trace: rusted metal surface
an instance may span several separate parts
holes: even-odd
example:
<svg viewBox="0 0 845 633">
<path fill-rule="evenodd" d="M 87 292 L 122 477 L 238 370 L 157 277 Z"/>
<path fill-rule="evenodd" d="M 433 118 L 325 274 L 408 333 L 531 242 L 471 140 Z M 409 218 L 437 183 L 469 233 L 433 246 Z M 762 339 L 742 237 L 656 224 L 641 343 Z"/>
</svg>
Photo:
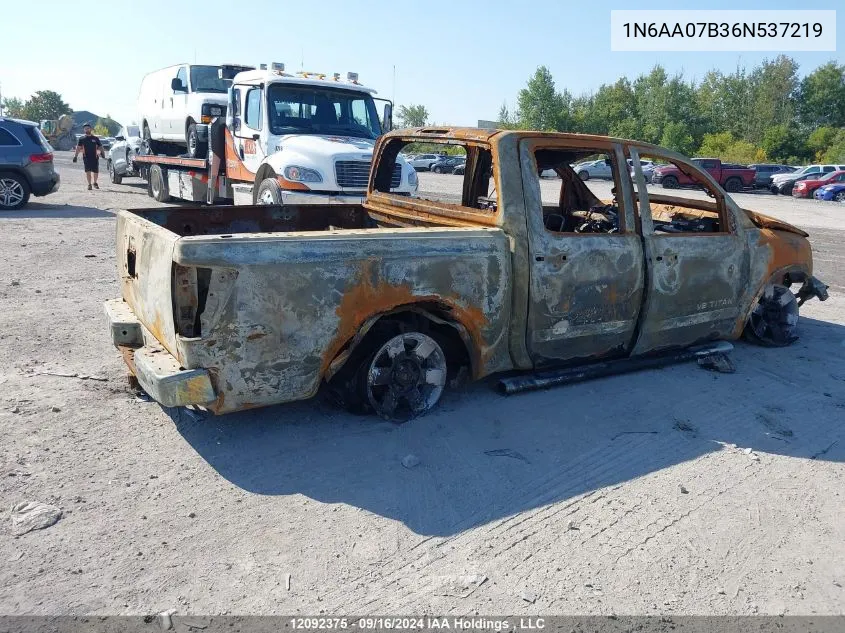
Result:
<svg viewBox="0 0 845 633">
<path fill-rule="evenodd" d="M 272 207 L 158 209 L 118 214 L 118 265 L 125 300 L 144 327 L 145 344 L 163 345 L 181 369 L 205 369 L 216 399 L 206 407 L 220 413 L 307 398 L 343 368 L 381 320 L 405 314 L 455 331 L 463 344 L 474 379 L 500 371 L 642 355 L 710 340 L 737 338 L 767 285 L 806 281 L 812 274 L 811 249 L 802 230 L 740 208 L 705 174 L 701 177 L 716 188 L 712 201 L 648 194 L 637 167 L 633 182 L 626 165 L 615 174 L 614 230 L 576 233 L 549 229 L 538 181 L 537 151 L 607 153 L 619 164 L 643 154 L 664 156 L 698 172 L 683 156 L 653 146 L 596 136 L 484 130 L 426 128 L 392 132 L 377 141 L 369 197 L 363 208 L 313 209 L 290 224 L 290 215 Z M 473 205 L 476 189 L 464 187 L 463 205 L 406 197 L 374 190 L 382 151 L 386 166 L 393 164 L 397 140 L 460 143 L 492 159 L 493 204 Z M 559 199 L 562 206 L 573 197 L 601 205 L 582 183 L 564 179 L 574 189 Z M 665 232 L 671 221 L 693 232 Z M 204 388 L 178 397 L 201 397 Z M 815 284 L 806 293 L 822 297 Z"/>
</svg>

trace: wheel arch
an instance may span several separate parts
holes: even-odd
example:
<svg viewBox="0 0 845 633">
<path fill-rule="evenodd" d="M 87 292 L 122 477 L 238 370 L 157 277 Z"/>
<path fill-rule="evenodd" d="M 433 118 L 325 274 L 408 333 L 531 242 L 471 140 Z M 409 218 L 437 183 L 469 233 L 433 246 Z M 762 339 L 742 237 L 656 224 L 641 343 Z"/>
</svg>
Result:
<svg viewBox="0 0 845 633">
<path fill-rule="evenodd" d="M 800 284 L 810 277 L 812 273 L 808 265 L 797 263 L 792 263 L 777 269 L 759 283 L 747 304 L 743 307 L 743 311 L 738 320 L 734 334 L 738 338 L 744 330 L 752 311 L 757 304 L 765 289 L 770 284 L 782 285 L 789 287 L 796 283 Z"/>
<path fill-rule="evenodd" d="M 253 188 L 253 203 L 257 203 L 258 197 L 258 189 L 263 181 L 268 178 L 276 178 L 277 176 L 276 170 L 268 163 L 264 162 L 259 167 L 256 173 Z"/>
<path fill-rule="evenodd" d="M 361 324 L 356 333 L 351 339 L 342 342 L 339 350 L 325 368 L 323 380 L 328 382 L 341 370 L 357 351 L 363 349 L 374 326 L 380 322 L 392 320 L 412 326 L 421 327 L 429 332 L 434 332 L 446 356 L 448 364 L 468 366 L 471 374 L 475 376 L 478 369 L 477 362 L 478 354 L 468 329 L 461 323 L 448 305 L 435 301 L 427 301 L 413 304 L 405 304 L 371 316 Z"/>
<path fill-rule="evenodd" d="M 24 169 L 15 166 L 11 166 L 7 167 L 0 166 L 0 174 L 5 173 L 10 173 L 23 178 L 31 192 L 33 184 L 31 179 Z"/>
</svg>

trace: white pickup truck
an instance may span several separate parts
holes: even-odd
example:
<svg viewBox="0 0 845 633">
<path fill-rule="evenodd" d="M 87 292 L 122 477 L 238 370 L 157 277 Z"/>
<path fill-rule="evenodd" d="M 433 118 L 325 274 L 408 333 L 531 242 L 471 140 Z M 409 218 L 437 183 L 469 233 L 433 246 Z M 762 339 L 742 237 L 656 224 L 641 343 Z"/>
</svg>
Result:
<svg viewBox="0 0 845 633">
<path fill-rule="evenodd" d="M 386 102 L 380 119 L 373 96 L 376 91 L 359 84 L 357 74 L 349 73 L 344 81 L 339 74 L 285 73 L 282 63 L 236 74 L 229 89 L 225 123 L 221 118 L 208 125 L 209 158 L 192 158 L 154 155 L 140 156 L 135 159 L 137 170 L 149 181 L 149 194 L 160 202 L 175 197 L 195 202 L 300 206 L 307 205 L 361 205 L 366 193 L 375 139 L 390 129 L 392 122 L 392 103 Z M 418 182 L 414 168 L 401 157 L 396 157 L 390 191 L 409 196 L 417 192 Z"/>
</svg>

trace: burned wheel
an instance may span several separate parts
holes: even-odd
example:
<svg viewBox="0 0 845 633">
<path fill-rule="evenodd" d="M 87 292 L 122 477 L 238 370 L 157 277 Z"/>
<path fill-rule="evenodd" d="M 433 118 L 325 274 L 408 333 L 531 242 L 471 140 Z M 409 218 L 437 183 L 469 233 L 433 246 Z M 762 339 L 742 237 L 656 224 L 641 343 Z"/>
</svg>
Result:
<svg viewBox="0 0 845 633">
<path fill-rule="evenodd" d="M 404 332 L 389 339 L 372 355 L 366 369 L 366 393 L 369 404 L 377 414 L 386 419 L 397 422 L 403 422 L 423 414 L 432 409 L 440 399 L 446 382 L 447 372 L 446 356 L 437 341 L 428 335 L 418 332 Z"/>
<path fill-rule="evenodd" d="M 745 330 L 746 338 L 761 345 L 778 347 L 787 346 L 798 339 L 796 334 L 799 317 L 799 309 L 796 297 L 787 287 L 776 284 L 767 285 L 750 315 Z"/>
</svg>

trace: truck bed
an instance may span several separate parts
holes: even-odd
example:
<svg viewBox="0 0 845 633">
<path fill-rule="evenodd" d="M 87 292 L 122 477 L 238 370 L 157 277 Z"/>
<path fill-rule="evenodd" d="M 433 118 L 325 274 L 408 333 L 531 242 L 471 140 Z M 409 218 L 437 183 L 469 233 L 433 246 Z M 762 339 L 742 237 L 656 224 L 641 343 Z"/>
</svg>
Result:
<svg viewBox="0 0 845 633">
<path fill-rule="evenodd" d="M 319 209 L 311 206 L 290 218 L 288 206 L 178 207 L 117 212 L 117 265 L 129 321 L 137 321 L 139 334 L 130 345 L 146 369 L 140 372 L 153 390 L 177 383 L 184 389 L 164 399 L 170 403 L 200 403 L 217 413 L 312 397 L 345 346 L 374 318 L 410 305 L 454 326 L 468 346 L 472 374 L 479 377 L 511 366 L 506 337 L 510 318 L 511 260 L 508 238 L 496 227 L 376 227 L 361 207 Z M 201 389 L 184 381 L 193 377 L 202 381 Z M 158 348 L 165 349 L 166 372 Z M 213 389 L 213 402 L 207 402 L 209 389 Z"/>
<path fill-rule="evenodd" d="M 165 208 L 136 209 L 129 211 L 182 237 L 197 235 L 218 235 L 250 233 L 301 231 L 314 231 L 349 228 L 364 228 L 368 225 L 366 213 L 361 205 L 338 205 L 328 206 L 310 205 L 306 207 L 287 206 L 283 208 L 263 205 L 250 206 L 184 206 Z"/>
</svg>

